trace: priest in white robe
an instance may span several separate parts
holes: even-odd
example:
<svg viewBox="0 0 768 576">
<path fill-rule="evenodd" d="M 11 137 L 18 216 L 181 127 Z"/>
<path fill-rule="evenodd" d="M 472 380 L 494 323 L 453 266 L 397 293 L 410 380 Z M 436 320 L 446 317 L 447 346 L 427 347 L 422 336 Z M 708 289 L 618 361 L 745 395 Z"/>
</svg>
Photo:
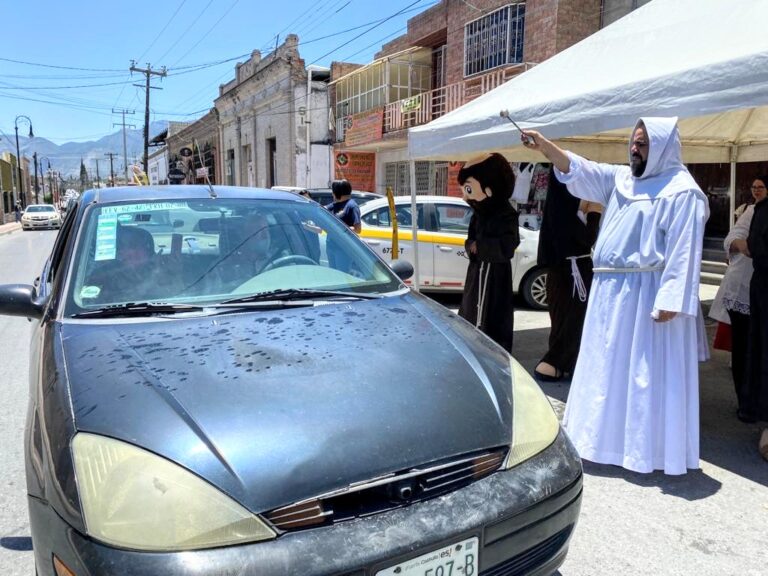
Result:
<svg viewBox="0 0 768 576">
<path fill-rule="evenodd" d="M 564 426 L 582 458 L 599 463 L 618 465 L 636 472 L 663 470 L 668 474 L 683 474 L 699 467 L 699 398 L 698 361 L 708 357 L 698 294 L 704 226 L 709 214 L 708 200 L 682 163 L 677 118 L 641 118 L 632 133 L 629 149 L 630 166 L 599 164 L 562 150 L 536 131 L 523 131 L 524 146 L 540 151 L 556 166 L 556 175 L 574 196 L 606 206 L 594 254 L 594 278 L 585 320 L 580 351 L 565 411 Z"/>
</svg>

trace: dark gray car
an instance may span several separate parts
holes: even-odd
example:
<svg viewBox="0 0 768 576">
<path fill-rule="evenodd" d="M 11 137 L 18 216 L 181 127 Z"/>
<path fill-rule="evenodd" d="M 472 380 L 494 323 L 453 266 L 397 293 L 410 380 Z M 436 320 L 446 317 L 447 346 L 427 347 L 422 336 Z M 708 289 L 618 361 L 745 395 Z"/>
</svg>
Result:
<svg viewBox="0 0 768 576">
<path fill-rule="evenodd" d="M 327 210 L 291 193 L 223 187 L 114 187 L 85 193 L 65 223 L 36 288 L 25 285 L 0 285 L 0 313 L 33 318 L 26 456 L 30 520 L 38 575 L 161 574 L 492 576 L 551 573 L 562 563 L 579 513 L 582 477 L 580 462 L 542 392 L 514 359 L 462 319 L 403 285 L 412 270 L 408 264 L 387 265 Z"/>
</svg>

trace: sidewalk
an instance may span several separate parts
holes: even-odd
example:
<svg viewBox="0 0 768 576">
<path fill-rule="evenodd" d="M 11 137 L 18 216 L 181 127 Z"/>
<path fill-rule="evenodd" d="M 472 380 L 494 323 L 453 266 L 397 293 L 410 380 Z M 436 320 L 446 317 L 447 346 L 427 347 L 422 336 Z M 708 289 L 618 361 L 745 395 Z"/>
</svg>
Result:
<svg viewBox="0 0 768 576">
<path fill-rule="evenodd" d="M 21 229 L 21 224 L 14 222 L 3 224 L 0 225 L 0 236 L 14 232 Z"/>
</svg>

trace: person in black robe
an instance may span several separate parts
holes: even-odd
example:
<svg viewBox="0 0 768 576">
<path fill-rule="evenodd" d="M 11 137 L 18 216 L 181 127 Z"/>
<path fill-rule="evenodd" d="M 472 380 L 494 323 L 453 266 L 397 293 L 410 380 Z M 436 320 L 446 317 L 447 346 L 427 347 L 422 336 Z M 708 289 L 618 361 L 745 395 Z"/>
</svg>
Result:
<svg viewBox="0 0 768 576">
<path fill-rule="evenodd" d="M 519 243 L 518 214 L 509 203 L 514 186 L 514 176 L 511 166 L 502 155 L 495 153 L 483 159 L 466 165 L 459 171 L 458 180 L 463 189 L 464 198 L 473 209 L 465 247 L 470 262 L 468 266 L 463 297 L 458 314 L 473 324 L 510 353 L 513 341 L 513 289 L 511 260 Z"/>
<path fill-rule="evenodd" d="M 743 388 L 739 396 L 739 416 L 743 421 L 752 422 L 760 420 L 768 422 L 768 197 L 755 203 L 754 212 L 747 240 L 747 248 L 753 262 L 753 272 L 750 284 L 750 322 L 747 372 Z M 768 180 L 759 179 L 764 185 L 768 185 Z"/>
<path fill-rule="evenodd" d="M 547 267 L 547 302 L 551 323 L 548 350 L 534 370 L 535 376 L 544 381 L 558 381 L 570 375 L 574 370 L 579 351 L 588 295 L 593 276 L 591 250 L 597 238 L 602 208 L 599 204 L 579 200 L 568 192 L 567 187 L 558 180 L 551 169 L 538 247 L 538 264 Z"/>
</svg>

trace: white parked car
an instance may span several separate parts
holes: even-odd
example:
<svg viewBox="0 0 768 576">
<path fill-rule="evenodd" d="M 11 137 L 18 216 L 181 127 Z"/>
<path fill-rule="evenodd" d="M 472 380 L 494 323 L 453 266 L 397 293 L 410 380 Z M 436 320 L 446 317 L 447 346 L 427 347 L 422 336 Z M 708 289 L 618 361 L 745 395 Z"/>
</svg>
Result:
<svg viewBox="0 0 768 576">
<path fill-rule="evenodd" d="M 459 292 L 463 290 L 469 260 L 465 252 L 465 242 L 472 210 L 462 198 L 441 196 L 418 196 L 417 200 L 419 255 L 419 289 L 427 291 Z M 537 265 L 538 231 L 520 226 L 520 243 L 513 260 L 513 291 L 521 295 L 526 304 L 536 309 L 546 309 L 546 269 Z M 391 260 L 392 244 L 392 227 L 387 199 L 370 201 L 361 207 L 362 230 L 360 235 L 367 244 L 387 261 Z M 398 238 L 400 257 L 413 263 L 411 197 L 396 197 L 395 202 L 398 226 Z"/>
<path fill-rule="evenodd" d="M 41 204 L 32 204 L 28 205 L 21 218 L 22 230 L 27 230 L 43 228 L 52 229 L 60 229 L 62 220 L 60 215 L 53 205 Z"/>
</svg>

